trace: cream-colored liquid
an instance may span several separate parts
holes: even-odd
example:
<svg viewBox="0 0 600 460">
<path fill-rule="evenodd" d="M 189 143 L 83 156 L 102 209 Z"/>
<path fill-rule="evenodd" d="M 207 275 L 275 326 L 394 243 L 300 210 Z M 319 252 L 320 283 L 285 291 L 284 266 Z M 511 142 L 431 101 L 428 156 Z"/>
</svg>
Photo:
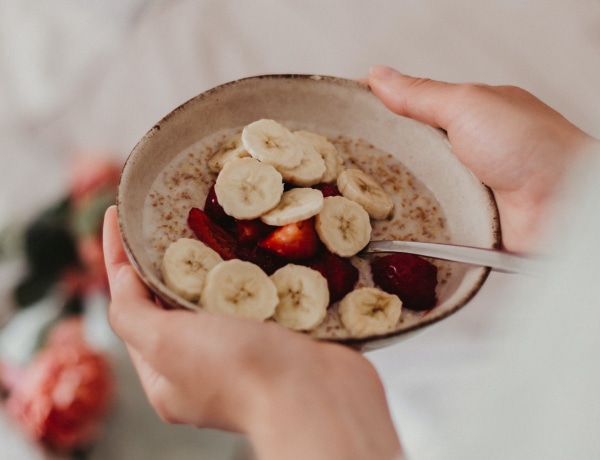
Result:
<svg viewBox="0 0 600 460">
<path fill-rule="evenodd" d="M 231 130 L 218 133 L 191 146 L 176 156 L 155 181 L 145 203 L 143 228 L 147 249 L 158 275 L 162 256 L 168 245 L 179 238 L 193 236 L 187 225 L 187 216 L 191 207 L 203 207 L 208 190 L 217 176 L 208 169 L 207 160 L 218 148 L 221 143 L 229 139 L 236 132 Z M 394 200 L 395 206 L 393 217 L 385 221 L 372 221 L 372 240 L 385 239 L 443 242 L 449 241 L 444 214 L 433 194 L 391 154 L 383 152 L 363 141 L 339 137 L 330 139 L 344 159 L 347 167 L 358 167 L 377 179 Z M 336 305 L 332 305 L 323 323 L 309 334 L 317 337 L 329 339 L 347 339 L 349 335 L 339 320 Z M 354 256 L 352 261 L 360 270 L 359 286 L 372 285 L 368 261 Z M 442 261 L 432 260 L 438 268 L 438 285 L 442 286 L 451 275 L 451 264 Z M 420 315 L 404 309 L 398 327 Z"/>
</svg>

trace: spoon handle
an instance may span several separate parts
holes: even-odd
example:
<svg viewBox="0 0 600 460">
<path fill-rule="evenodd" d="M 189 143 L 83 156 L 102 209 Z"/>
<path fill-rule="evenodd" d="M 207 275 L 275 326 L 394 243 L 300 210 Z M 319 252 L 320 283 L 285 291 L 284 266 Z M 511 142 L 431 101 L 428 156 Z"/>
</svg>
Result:
<svg viewBox="0 0 600 460">
<path fill-rule="evenodd" d="M 407 253 L 488 267 L 495 270 L 508 273 L 533 274 L 540 273 L 540 260 L 504 252 L 498 250 L 439 243 L 430 243 L 407 241 L 371 241 L 360 254 L 379 253 Z"/>
</svg>

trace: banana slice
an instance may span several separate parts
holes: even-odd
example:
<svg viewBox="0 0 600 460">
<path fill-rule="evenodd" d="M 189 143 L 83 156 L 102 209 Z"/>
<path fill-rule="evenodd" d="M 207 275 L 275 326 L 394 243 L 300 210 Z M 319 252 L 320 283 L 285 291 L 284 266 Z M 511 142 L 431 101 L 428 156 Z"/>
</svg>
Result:
<svg viewBox="0 0 600 460">
<path fill-rule="evenodd" d="M 245 148 L 241 139 L 241 132 L 231 139 L 224 143 L 217 152 L 210 157 L 207 163 L 210 170 L 216 173 L 220 172 L 226 162 L 234 158 L 238 158 L 249 157 L 250 155 Z"/>
<path fill-rule="evenodd" d="M 370 239 L 372 229 L 369 216 L 362 206 L 342 196 L 325 197 L 323 208 L 320 213 L 316 216 L 315 225 L 316 230 L 321 240 L 330 251 L 342 257 L 350 257 L 356 254 L 367 245 Z"/>
<path fill-rule="evenodd" d="M 211 312 L 221 313 L 260 320 L 264 320 L 272 316 L 279 301 L 275 285 L 268 275 L 255 264 L 237 259 L 232 259 L 223 262 L 213 267 L 206 276 L 205 285 L 201 295 L 200 302 L 204 309 Z"/>
<path fill-rule="evenodd" d="M 223 260 L 218 253 L 198 240 L 187 238 L 181 238 L 170 244 L 164 254 L 161 266 L 162 277 L 167 287 L 175 293 L 188 300 L 194 302 L 198 301 L 205 283 L 205 279 L 208 271 Z"/>
<path fill-rule="evenodd" d="M 346 295 L 340 302 L 338 306 L 341 322 L 351 335 L 358 338 L 376 335 L 384 334 L 393 330 L 399 321 L 402 309 L 402 303 L 398 296 L 387 293 L 379 289 L 370 287 L 364 287 L 353 291 Z"/>
<path fill-rule="evenodd" d="M 368 213 L 373 219 L 382 220 L 390 217 L 394 207 L 394 203 L 391 197 L 375 179 L 360 169 L 350 168 L 341 172 L 337 179 L 337 186 L 343 196 L 363 206 Z"/>
<path fill-rule="evenodd" d="M 281 226 L 307 219 L 318 214 L 323 209 L 324 200 L 322 192 L 318 190 L 309 188 L 295 188 L 283 193 L 280 201 L 278 205 L 270 211 L 261 216 L 261 220 L 268 225 Z"/>
<path fill-rule="evenodd" d="M 339 174 L 344 168 L 344 162 L 335 146 L 325 137 L 319 134 L 308 131 L 300 130 L 295 132 L 296 136 L 300 137 L 303 141 L 311 144 L 323 158 L 325 166 L 325 170 L 320 179 L 321 182 L 330 183 L 335 183 Z"/>
<path fill-rule="evenodd" d="M 287 183 L 304 187 L 317 184 L 322 181 L 322 177 L 326 170 L 326 164 L 321 154 L 314 148 L 312 144 L 308 143 L 300 138 L 297 138 L 298 144 L 302 149 L 302 157 L 299 165 L 293 168 L 285 168 L 281 167 L 277 168 Z"/>
<path fill-rule="evenodd" d="M 317 271 L 307 267 L 293 264 L 288 264 L 281 268 L 270 276 L 277 289 L 279 301 L 275 311 L 274 318 L 277 322 L 286 327 L 295 330 L 310 330 L 319 325 L 325 317 L 329 301 L 329 294 L 327 280 Z"/>
<path fill-rule="evenodd" d="M 284 187 L 281 174 L 272 166 L 249 157 L 231 159 L 225 163 L 215 182 L 215 192 L 219 202 L 227 214 L 238 219 L 253 219 L 258 217 L 277 206 L 282 196 Z"/>
<path fill-rule="evenodd" d="M 251 156 L 265 163 L 270 164 L 278 168 L 293 168 L 299 165 L 303 157 L 302 148 L 295 136 L 288 128 L 273 120 L 267 119 L 261 119 L 245 126 L 242 132 L 242 141 L 246 149 Z"/>
</svg>

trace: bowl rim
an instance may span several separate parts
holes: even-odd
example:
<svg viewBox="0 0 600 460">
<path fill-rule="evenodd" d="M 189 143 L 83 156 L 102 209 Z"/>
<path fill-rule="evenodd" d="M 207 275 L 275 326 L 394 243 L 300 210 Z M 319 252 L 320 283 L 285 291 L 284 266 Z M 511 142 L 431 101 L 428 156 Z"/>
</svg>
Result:
<svg viewBox="0 0 600 460">
<path fill-rule="evenodd" d="M 176 117 L 189 106 L 220 92 L 225 91 L 228 87 L 243 84 L 249 81 L 271 79 L 276 80 L 289 79 L 321 81 L 350 87 L 354 90 L 367 92 L 374 95 L 369 86 L 361 81 L 337 76 L 295 73 L 261 74 L 241 78 L 223 83 L 201 92 L 180 104 L 162 117 L 138 140 L 131 150 L 122 168 L 118 187 L 116 203 L 119 230 L 127 257 L 146 286 L 156 296 L 171 307 L 181 307 L 188 308 L 192 306 L 197 310 L 203 309 L 190 303 L 182 305 L 178 297 L 172 294 L 160 280 L 155 281 L 153 276 L 149 276 L 134 253 L 124 223 L 125 219 L 123 208 L 123 185 L 130 177 L 132 165 L 142 149 L 162 127 Z M 364 338 L 340 338 L 322 339 L 347 345 L 361 351 L 370 351 L 402 340 L 452 315 L 469 303 L 477 294 L 492 271 L 489 267 L 474 267 L 479 271 L 468 292 L 450 308 L 445 309 L 442 313 L 428 317 L 424 311 L 424 319 L 403 329 Z M 480 181 L 486 202 L 491 211 L 492 217 L 490 224 L 492 243 L 491 248 L 500 249 L 502 245 L 502 233 L 498 207 L 492 190 Z M 451 151 L 451 146 L 444 130 L 419 122 L 442 135 Z M 435 307 L 428 311 L 436 311 Z"/>
</svg>

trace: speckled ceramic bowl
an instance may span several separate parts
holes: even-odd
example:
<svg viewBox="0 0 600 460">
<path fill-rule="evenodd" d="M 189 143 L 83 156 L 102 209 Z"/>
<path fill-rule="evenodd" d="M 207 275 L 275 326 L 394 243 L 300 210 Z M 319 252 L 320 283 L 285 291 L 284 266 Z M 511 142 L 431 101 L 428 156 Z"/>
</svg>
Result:
<svg viewBox="0 0 600 460">
<path fill-rule="evenodd" d="M 342 136 L 353 139 L 361 139 L 394 156 L 428 187 L 438 200 L 445 214 L 447 231 L 451 243 L 497 249 L 500 244 L 500 231 L 496 205 L 491 192 L 457 161 L 443 132 L 410 119 L 398 116 L 388 111 L 366 86 L 356 81 L 326 76 L 292 75 L 268 75 L 241 79 L 212 89 L 193 98 L 172 111 L 149 130 L 132 151 L 124 167 L 118 193 L 118 213 L 122 235 L 131 260 L 143 280 L 155 294 L 168 304 L 197 308 L 175 295 L 163 284 L 146 235 L 151 234 L 144 212 L 150 190 L 159 174 L 183 151 L 220 131 L 239 128 L 257 119 L 270 118 L 331 137 Z M 453 263 L 452 274 L 438 289 L 438 305 L 429 312 L 408 315 L 393 333 L 359 340 L 334 338 L 364 350 L 377 348 L 397 341 L 456 312 L 473 298 L 486 280 L 490 269 Z M 181 219 L 188 216 L 174 216 Z"/>
</svg>

